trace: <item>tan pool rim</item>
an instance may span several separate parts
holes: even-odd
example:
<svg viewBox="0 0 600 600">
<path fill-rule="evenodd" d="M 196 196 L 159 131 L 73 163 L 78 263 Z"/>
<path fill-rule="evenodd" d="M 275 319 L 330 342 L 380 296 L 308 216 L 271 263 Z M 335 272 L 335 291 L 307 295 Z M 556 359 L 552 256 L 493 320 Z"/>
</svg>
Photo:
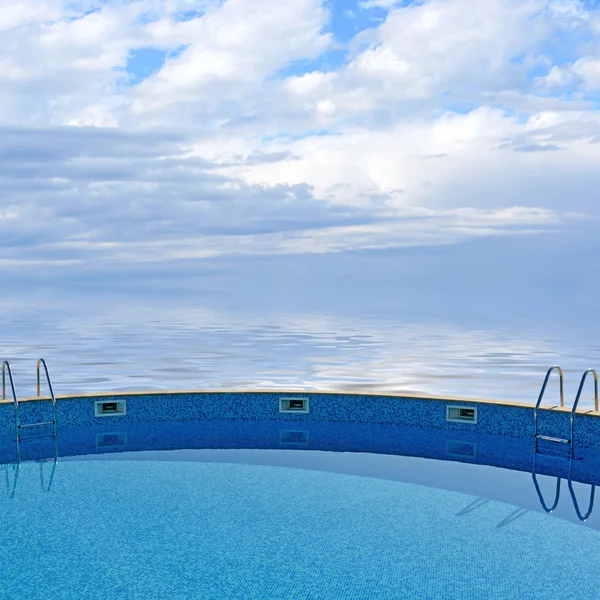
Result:
<svg viewBox="0 0 600 600">
<path fill-rule="evenodd" d="M 416 393 L 386 392 L 366 392 L 359 391 L 353 392 L 336 390 L 294 389 L 218 389 L 186 390 L 158 390 L 109 392 L 56 395 L 56 401 L 95 398 L 144 396 L 171 395 L 185 395 L 248 394 L 281 394 L 314 395 L 363 396 L 382 398 L 395 398 L 399 400 L 427 400 L 447 402 L 448 401 L 466 403 L 487 404 L 530 409 L 535 408 L 533 403 L 503 400 L 441 395 L 431 395 Z M 547 404 L 540 406 L 540 409 L 571 413 L 571 407 Z M 20 398 L 18 403 L 25 402 L 46 401 L 51 398 L 48 396 Z M 600 411 L 596 412 L 592 409 L 580 408 L 575 413 L 600 417 Z M 0 399 L 0 404 L 13 404 L 13 400 L 10 398 Z"/>
</svg>

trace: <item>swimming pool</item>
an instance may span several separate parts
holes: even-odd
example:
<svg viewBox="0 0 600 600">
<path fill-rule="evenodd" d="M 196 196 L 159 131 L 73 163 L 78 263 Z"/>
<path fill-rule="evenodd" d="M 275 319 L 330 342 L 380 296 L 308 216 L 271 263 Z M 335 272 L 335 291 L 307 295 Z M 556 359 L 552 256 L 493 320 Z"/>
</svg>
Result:
<svg viewBox="0 0 600 600">
<path fill-rule="evenodd" d="M 189 392 L 66 397 L 57 400 L 57 438 L 51 437 L 51 427 L 24 429 L 17 446 L 12 403 L 0 403 L 0 468 L 5 490 L 0 496 L 1 598 L 134 598 L 343 598 L 596 598 L 600 587 L 600 516 L 593 508 L 595 486 L 600 480 L 600 421 L 596 412 L 577 413 L 575 457 L 571 458 L 558 443 L 535 451 L 532 406 L 465 399 L 273 391 L 265 392 Z M 556 408 L 539 413 L 541 432 L 556 436 L 568 434 L 568 411 Z M 47 400 L 20 401 L 21 423 L 49 420 L 52 404 Z"/>
</svg>

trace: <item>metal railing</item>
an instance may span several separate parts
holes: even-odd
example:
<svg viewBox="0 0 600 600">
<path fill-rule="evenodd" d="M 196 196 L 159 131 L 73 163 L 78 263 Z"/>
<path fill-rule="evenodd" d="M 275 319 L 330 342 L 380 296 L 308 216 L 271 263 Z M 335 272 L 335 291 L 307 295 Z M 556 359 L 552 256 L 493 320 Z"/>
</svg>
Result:
<svg viewBox="0 0 600 600">
<path fill-rule="evenodd" d="M 6 386 L 7 374 L 12 394 L 15 413 L 15 426 L 17 446 L 17 455 L 19 452 L 18 446 L 21 438 L 21 429 L 52 424 L 53 428 L 52 434 L 55 439 L 57 435 L 57 412 L 56 401 L 47 366 L 44 359 L 39 359 L 37 363 L 37 368 L 36 372 L 37 380 L 37 396 L 40 396 L 41 381 L 40 374 L 40 367 L 43 366 L 50 393 L 52 405 L 52 419 L 49 421 L 44 421 L 32 423 L 22 424 L 20 420 L 19 403 L 15 388 L 13 377 L 9 362 L 5 360 L 2 364 L 2 400 L 6 399 Z"/>
<path fill-rule="evenodd" d="M 575 512 L 580 521 L 585 522 L 591 515 L 594 509 L 595 491 L 595 485 L 590 483 L 590 494 L 587 512 L 584 515 L 581 511 L 575 492 L 573 477 L 573 466 L 579 464 L 571 457 L 569 457 L 568 470 L 568 474 L 564 472 L 559 475 L 552 475 L 548 474 L 549 477 L 554 476 L 556 480 L 556 484 L 553 504 L 550 507 L 546 502 L 538 481 L 537 464 L 537 453 L 534 453 L 531 472 L 532 478 L 537 495 L 543 510 L 547 513 L 552 513 L 558 506 L 560 499 L 562 478 L 566 479 Z M 563 460 L 560 456 L 555 456 L 560 460 Z"/>
<path fill-rule="evenodd" d="M 6 476 L 6 491 L 9 498 L 14 498 L 16 492 L 19 473 L 19 462 L 13 463 L 0 465 L 0 469 L 5 470 Z M 9 471 L 9 467 L 12 468 L 12 484 L 11 481 L 11 477 Z"/>
<path fill-rule="evenodd" d="M 579 505 L 573 487 L 572 483 L 571 476 L 569 476 L 568 485 L 572 500 L 577 516 L 580 521 L 585 522 L 589 518 L 592 513 L 594 508 L 595 490 L 595 485 L 591 484 L 590 496 L 589 500 L 588 511 L 584 514 L 581 513 Z"/>
<path fill-rule="evenodd" d="M 539 434 L 538 425 L 538 413 L 550 376 L 554 370 L 558 371 L 560 384 L 560 406 L 564 408 L 564 374 L 560 367 L 555 365 L 548 370 L 545 377 L 539 396 L 534 409 L 534 437 L 537 451 L 537 440 L 542 440 L 570 445 L 570 454 L 573 458 L 574 448 L 574 423 L 576 413 L 588 375 L 592 374 L 594 381 L 594 409 L 597 413 L 599 409 L 599 388 L 598 375 L 594 369 L 587 369 L 584 373 L 580 382 L 576 397 L 570 412 L 569 423 L 569 438 L 555 437 Z"/>
<path fill-rule="evenodd" d="M 18 442 L 19 436 L 20 423 L 19 418 L 19 406 L 14 384 L 12 373 L 9 362 L 5 360 L 2 364 L 2 399 L 6 399 L 6 373 L 8 373 L 8 377 L 11 388 L 13 399 L 14 406 L 15 410 L 15 429 Z"/>
<path fill-rule="evenodd" d="M 532 477 L 537 494 L 543 509 L 547 513 L 553 512 L 556 508 L 559 502 L 560 496 L 561 478 L 556 478 L 557 482 L 556 484 L 555 499 L 553 505 L 550 507 L 548 507 L 545 501 L 542 493 L 537 479 L 537 475 L 534 468 L 532 473 Z"/>
<path fill-rule="evenodd" d="M 594 410 L 598 411 L 599 406 L 598 375 L 594 369 L 587 369 L 583 374 L 573 406 L 570 415 L 570 429 L 571 451 L 573 454 L 574 436 L 574 421 L 576 410 L 580 400 L 587 376 L 591 373 L 594 379 Z"/>
<path fill-rule="evenodd" d="M 53 455 L 45 458 L 37 459 L 33 461 L 28 460 L 25 462 L 36 462 L 39 466 L 39 473 L 40 487 L 43 492 L 50 493 L 54 479 L 58 461 L 58 451 L 55 439 Z M 18 454 L 16 463 L 0 464 L 0 473 L 5 470 L 6 492 L 9 498 L 14 498 L 17 490 L 17 485 L 21 469 L 22 462 Z M 47 469 L 44 465 L 51 463 L 50 472 L 46 474 Z M 10 472 L 12 469 L 12 476 Z"/>
<path fill-rule="evenodd" d="M 582 513 L 575 493 L 572 477 L 572 459 L 570 463 L 567 483 L 575 512 L 580 521 L 585 522 L 591 515 L 594 509 L 595 491 L 595 485 L 591 484 L 590 494 L 588 508 L 585 514 Z M 552 513 L 557 507 L 559 503 L 562 478 L 556 476 L 556 484 L 554 501 L 551 507 L 547 505 L 538 482 L 534 458 L 534 466 L 532 472 L 532 477 L 535 489 L 537 493 L 541 506 L 546 513 Z"/>
<path fill-rule="evenodd" d="M 538 431 L 538 413 L 551 373 L 556 370 L 559 374 L 560 392 L 560 406 L 564 408 L 564 374 L 562 370 L 558 365 L 554 365 L 547 371 L 539 396 L 534 409 L 534 427 L 536 444 L 538 438 L 542 437 L 549 440 L 564 443 L 570 442 L 561 438 L 551 438 L 548 436 L 539 436 Z"/>
<path fill-rule="evenodd" d="M 51 397 L 52 407 L 52 421 L 37 423 L 33 425 L 53 424 L 53 434 L 56 438 L 56 400 L 50 378 L 47 366 L 45 360 L 41 357 L 37 362 L 36 370 L 37 392 L 37 397 L 40 397 L 41 386 L 40 377 L 40 366 L 44 367 L 45 374 Z"/>
<path fill-rule="evenodd" d="M 549 513 L 555 510 L 559 502 L 560 496 L 561 478 L 557 476 L 556 481 L 555 499 L 551 507 L 547 505 L 544 498 L 537 480 L 536 469 L 536 456 L 538 451 L 537 440 L 541 439 L 570 445 L 569 450 L 569 469 L 567 483 L 575 511 L 580 521 L 585 521 L 589 518 L 593 511 L 595 496 L 595 485 L 591 485 L 588 509 L 585 515 L 581 512 L 573 485 L 572 471 L 574 456 L 574 423 L 576 413 L 588 375 L 592 374 L 594 381 L 594 409 L 597 413 L 599 409 L 599 388 L 598 375 L 594 369 L 588 369 L 583 373 L 573 405 L 570 412 L 570 428 L 569 439 L 557 438 L 538 434 L 538 411 L 545 392 L 551 374 L 554 370 L 558 370 L 560 381 L 560 406 L 564 408 L 564 375 L 562 369 L 555 365 L 548 370 L 534 410 L 535 436 L 536 446 L 535 446 L 532 476 L 535 488 L 541 504 L 545 512 Z"/>
</svg>

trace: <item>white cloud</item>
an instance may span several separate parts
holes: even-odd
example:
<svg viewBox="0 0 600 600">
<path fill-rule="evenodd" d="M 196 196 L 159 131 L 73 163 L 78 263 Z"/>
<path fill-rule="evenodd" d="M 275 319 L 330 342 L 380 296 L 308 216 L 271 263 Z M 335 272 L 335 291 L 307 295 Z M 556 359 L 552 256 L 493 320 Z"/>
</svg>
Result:
<svg viewBox="0 0 600 600">
<path fill-rule="evenodd" d="M 586 10 L 585 4 L 579 0 L 563 0 L 550 3 L 553 14 L 563 27 L 582 36 L 579 42 L 580 56 L 572 62 L 566 62 L 559 56 L 557 64 L 552 65 L 547 75 L 536 78 L 536 84 L 551 90 L 569 87 L 578 88 L 585 91 L 600 89 L 600 7 L 593 10 Z"/>
<path fill-rule="evenodd" d="M 337 73 L 325 73 L 318 71 L 314 71 L 300 76 L 293 76 L 286 79 L 285 86 L 292 94 L 296 94 L 300 96 L 308 95 L 316 92 L 321 93 L 327 90 L 331 93 L 333 80 L 337 77 Z"/>
<path fill-rule="evenodd" d="M 570 65 L 548 50 L 557 34 L 579 36 L 598 28 L 600 12 L 573 0 L 428 0 L 408 5 L 380 1 L 389 11 L 384 22 L 351 40 L 347 62 L 331 69 L 316 66 L 306 74 L 289 66 L 318 58 L 336 47 L 327 5 L 319 0 L 273 0 L 82 2 L 78 10 L 64 0 L 26 0 L 0 9 L 0 136 L 0 231 L 12 248 L 0 250 L 1 260 L 86 260 L 93 256 L 131 261 L 229 254 L 336 252 L 359 248 L 453 243 L 474 237 L 516 234 L 572 226 L 571 212 L 597 215 L 592 201 L 599 177 L 600 112 L 592 102 L 551 97 L 551 91 L 575 83 L 589 91 L 600 88 L 600 64 L 591 45 Z M 131 52 L 144 46 L 179 52 L 138 86 L 126 87 L 124 69 Z M 529 78 L 532 68 L 548 70 L 536 83 Z M 184 20 L 176 17 L 182 10 L 199 10 Z M 587 185 L 572 197 L 573 180 Z"/>
<path fill-rule="evenodd" d="M 549 73 L 545 76 L 538 79 L 539 84 L 548 88 L 562 88 L 573 85 L 585 90 L 600 90 L 600 57 L 592 56 L 587 56 L 577 60 L 575 63 L 565 66 L 553 66 Z"/>
<path fill-rule="evenodd" d="M 581 23 L 589 20 L 590 16 L 582 0 L 553 0 L 548 5 L 548 11 L 555 20 L 559 21 L 563 24 L 573 27 L 578 27 Z"/>
<path fill-rule="evenodd" d="M 507 116 L 501 110 L 479 109 L 465 115 L 445 115 L 432 121 L 426 120 L 404 121 L 385 130 L 370 131 L 362 128 L 343 129 L 339 135 L 314 136 L 295 141 L 276 140 L 265 146 L 273 153 L 288 148 L 298 157 L 296 161 L 237 166 L 225 169 L 226 174 L 273 185 L 280 181 L 295 184 L 306 182 L 313 186 L 317 195 L 335 203 L 377 206 L 384 197 L 386 206 L 394 209 L 409 206 L 460 206 L 497 207 L 529 202 L 531 197 L 539 198 L 542 206 L 548 202 L 560 210 L 568 210 L 575 202 L 568 193 L 570 178 L 583 169 L 592 177 L 598 163 L 596 144 L 590 143 L 600 132 L 600 115 L 543 113 L 523 122 Z M 546 189 L 545 177 L 554 177 L 561 173 L 563 183 L 559 186 L 565 193 L 564 199 L 543 199 Z M 555 148 L 561 152 L 543 152 Z M 594 194 L 590 188 L 588 198 Z"/>
<path fill-rule="evenodd" d="M 538 82 L 542 85 L 551 88 L 560 88 L 570 84 L 574 79 L 574 75 L 571 69 L 568 69 L 554 65 L 545 76 L 538 78 Z"/>
<path fill-rule="evenodd" d="M 389 9 L 396 5 L 401 3 L 402 0 L 365 0 L 360 2 L 360 6 L 364 9 L 381 8 Z"/>
<path fill-rule="evenodd" d="M 592 89 L 600 89 L 600 57 L 587 57 L 578 60 L 572 67 L 573 73 L 580 77 L 585 87 Z"/>
<path fill-rule="evenodd" d="M 229 0 L 225 4 L 194 21 L 193 39 L 187 49 L 177 58 L 169 61 L 160 72 L 135 89 L 133 110 L 138 113 L 162 108 L 183 101 L 205 102 L 209 104 L 229 98 L 238 99 L 240 94 L 256 91 L 267 77 L 294 60 L 316 57 L 330 45 L 330 35 L 321 32 L 328 16 L 318 0 L 290 0 L 282 4 L 276 0 Z"/>
<path fill-rule="evenodd" d="M 54 0 L 41 0 L 37 1 L 27 0 L 23 0 L 17 3 L 7 3 L 0 6 L 0 31 L 8 31 L 59 18 L 64 14 L 61 2 Z"/>
<path fill-rule="evenodd" d="M 351 63 L 348 70 L 354 77 L 366 77 L 368 81 L 377 80 L 388 96 L 403 97 L 425 97 L 442 92 L 448 88 L 459 90 L 468 85 L 480 89 L 511 85 L 523 68 L 510 62 L 516 57 L 527 58 L 549 34 L 549 21 L 540 17 L 540 11 L 546 3 L 542 0 L 474 0 L 467 2 L 460 0 L 431 0 L 427 2 L 392 9 L 386 20 L 374 33 L 370 46 Z"/>
<path fill-rule="evenodd" d="M 407 214 L 402 217 L 374 224 L 326 227 L 296 231 L 256 234 L 245 233 L 237 235 L 181 236 L 150 241 L 134 240 L 121 240 L 108 243 L 94 240 L 53 241 L 39 246 L 40 253 L 54 257 L 45 264 L 62 264 L 62 252 L 79 255 L 82 262 L 136 263 L 174 261 L 230 256 L 234 257 L 267 255 L 316 254 L 362 250 L 446 245 L 481 237 L 532 234 L 554 229 L 566 220 L 552 211 L 522 207 L 514 207 L 508 210 L 492 211 L 462 210 Z M 27 265 L 30 259 L 11 262 L 12 266 Z"/>
</svg>

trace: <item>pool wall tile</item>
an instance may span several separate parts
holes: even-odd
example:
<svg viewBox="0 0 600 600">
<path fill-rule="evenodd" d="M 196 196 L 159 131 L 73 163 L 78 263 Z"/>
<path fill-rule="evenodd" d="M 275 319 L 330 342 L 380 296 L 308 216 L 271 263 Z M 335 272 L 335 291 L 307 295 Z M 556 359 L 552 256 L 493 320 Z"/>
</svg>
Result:
<svg viewBox="0 0 600 600">
<path fill-rule="evenodd" d="M 482 464 L 531 472 L 534 462 L 537 474 L 568 478 L 570 469 L 574 481 L 597 483 L 600 470 L 600 450 L 587 448 L 575 462 L 560 457 L 535 454 L 533 440 L 441 429 L 426 429 L 385 424 L 334 422 L 317 422 L 297 424 L 292 428 L 287 420 L 190 420 L 165 422 L 142 422 L 130 424 L 103 423 L 97 427 L 82 426 L 62 429 L 55 448 L 60 457 L 146 451 L 204 449 L 280 449 L 378 453 L 411 456 Z M 54 453 L 54 439 L 47 437 L 32 443 L 21 442 L 19 450 L 21 460 L 36 460 L 52 458 Z M 6 434 L 0 436 L 0 463 L 10 463 L 16 461 L 17 451 L 14 435 Z M 305 433 L 307 443 L 288 445 L 282 441 L 281 432 L 291 430 Z"/>
<path fill-rule="evenodd" d="M 146 422 L 160 423 L 176 421 L 211 420 L 256 421 L 275 420 L 289 423 L 292 429 L 304 423 L 364 423 L 444 430 L 449 432 L 482 434 L 515 438 L 532 439 L 534 434 L 533 407 L 440 399 L 428 399 L 380 395 L 340 394 L 293 392 L 296 396 L 310 398 L 310 413 L 279 413 L 279 398 L 291 394 L 278 392 L 211 392 L 183 393 L 171 392 L 167 393 L 71 397 L 57 400 L 57 420 L 60 428 L 80 427 L 123 426 Z M 538 421 L 540 433 L 557 437 L 569 438 L 569 412 L 544 409 L 540 411 Z M 600 447 L 600 419 L 591 415 L 577 414 L 574 427 L 576 443 L 585 446 Z M 52 414 L 50 401 L 24 401 L 19 405 L 21 424 L 50 420 Z M 446 421 L 446 407 L 450 406 L 477 407 L 477 423 L 456 423 Z M 127 415 L 95 417 L 94 404 L 98 400 L 126 402 Z M 15 416 L 13 404 L 0 404 L 0 432 L 14 432 Z"/>
</svg>

